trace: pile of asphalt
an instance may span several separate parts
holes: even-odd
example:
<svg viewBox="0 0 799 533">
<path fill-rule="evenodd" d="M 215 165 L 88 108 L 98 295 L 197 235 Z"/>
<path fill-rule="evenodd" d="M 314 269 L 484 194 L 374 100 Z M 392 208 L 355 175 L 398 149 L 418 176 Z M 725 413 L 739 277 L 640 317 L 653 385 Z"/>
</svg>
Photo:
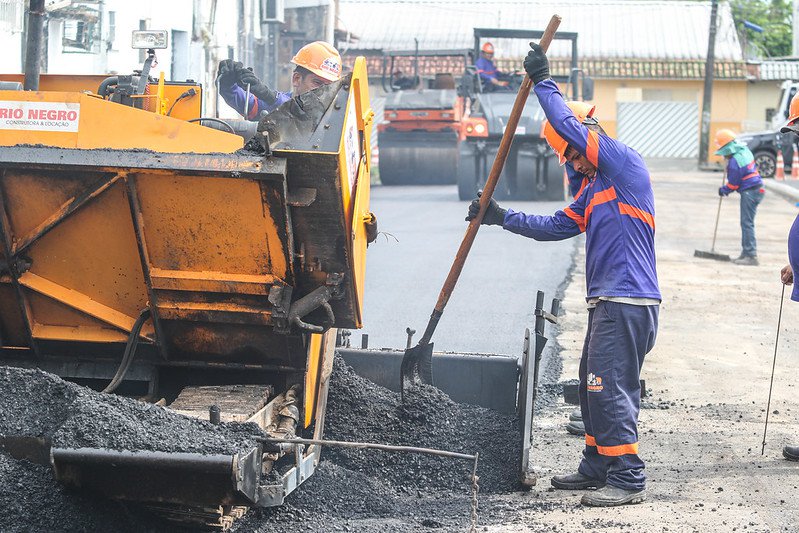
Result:
<svg viewBox="0 0 799 533">
<path fill-rule="evenodd" d="M 472 464 L 462 460 L 425 455 L 325 447 L 318 470 L 278 508 L 254 510 L 235 524 L 238 532 L 359 531 L 377 533 L 416 531 L 463 531 L 469 526 Z M 261 433 L 254 425 L 234 424 L 214 425 L 173 413 L 167 409 L 126 398 L 94 392 L 38 370 L 0 367 L 0 436 L 41 437 L 52 441 L 56 446 L 208 453 L 232 453 L 252 444 L 254 435 Z M 517 490 L 520 438 L 515 419 L 480 407 L 457 404 L 436 388 L 424 386 L 413 391 L 403 404 L 400 396 L 359 376 L 337 356 L 330 387 L 325 435 L 327 439 L 360 441 L 426 447 L 479 455 L 480 499 L 490 506 L 487 494 Z M 161 524 L 142 510 L 103 499 L 101 495 L 69 490 L 55 481 L 50 467 L 15 459 L 0 451 L 0 531 L 175 531 L 174 526 Z"/>
<path fill-rule="evenodd" d="M 118 503 L 98 498 L 93 495 L 72 492 L 55 481 L 50 467 L 15 459 L 0 451 L 0 531 L 7 533 L 38 531 L 59 532 L 89 532 L 112 531 L 123 533 L 155 531 L 162 526 L 146 513 L 137 512 Z"/>
<path fill-rule="evenodd" d="M 278 508 L 254 511 L 236 524 L 235 531 L 247 532 L 352 531 L 382 533 L 419 531 L 460 532 L 468 529 L 471 507 L 471 462 L 429 455 L 331 447 L 324 447 L 322 454 L 323 459 L 314 475 L 287 498 L 286 504 Z M 325 425 L 325 439 L 368 442 L 440 449 L 470 454 L 479 453 L 478 471 L 483 520 L 492 521 L 490 495 L 518 490 L 521 439 L 515 419 L 484 408 L 456 403 L 438 389 L 426 385 L 412 390 L 403 403 L 400 395 L 360 377 L 340 357 L 336 357 L 330 384 Z"/>
<path fill-rule="evenodd" d="M 437 388 L 424 385 L 410 389 L 404 403 L 399 395 L 358 375 L 338 356 L 335 360 L 328 399 L 325 437 L 334 440 L 372 442 L 439 449 L 469 454 L 479 453 L 478 473 L 481 492 L 505 492 L 518 489 L 521 448 L 521 438 L 515 418 L 481 407 L 456 403 Z M 421 454 L 391 453 L 376 450 L 339 448 L 324 449 L 327 459 L 341 466 L 364 474 L 408 494 L 420 489 L 456 489 L 462 491 L 469 486 L 472 464 L 462 460 Z"/>
<path fill-rule="evenodd" d="M 93 447 L 117 450 L 177 452 L 211 454 L 231 454 L 256 446 L 255 437 L 261 431 L 253 424 L 227 424 L 213 425 L 208 422 L 186 417 L 161 407 L 132 399 L 98 392 L 67 382 L 40 370 L 0 367 L 0 405 L 5 406 L 0 412 L 0 436 L 13 437 L 38 437 L 51 440 L 54 446 L 71 448 Z"/>
</svg>

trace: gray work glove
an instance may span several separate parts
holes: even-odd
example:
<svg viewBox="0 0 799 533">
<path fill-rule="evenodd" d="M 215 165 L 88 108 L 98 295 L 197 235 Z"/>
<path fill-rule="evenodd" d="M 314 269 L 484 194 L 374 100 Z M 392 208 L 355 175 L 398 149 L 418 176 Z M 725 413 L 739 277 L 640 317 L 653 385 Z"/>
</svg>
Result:
<svg viewBox="0 0 799 533">
<path fill-rule="evenodd" d="M 531 42 L 530 45 L 531 49 L 528 53 L 524 61 L 524 69 L 535 85 L 536 84 L 546 79 L 550 78 L 549 65 L 548 59 L 544 51 L 538 44 Z"/>
<path fill-rule="evenodd" d="M 218 69 L 217 80 L 221 86 L 228 87 L 233 85 L 237 81 L 241 71 L 245 70 L 243 64 L 240 62 L 235 62 L 231 59 L 225 59 L 219 63 Z"/>
<path fill-rule="evenodd" d="M 502 226 L 504 224 L 504 220 L 507 210 L 500 207 L 496 201 L 492 198 L 489 203 L 481 224 L 486 225 L 498 225 Z M 464 220 L 470 221 L 477 217 L 480 209 L 480 198 L 482 195 L 482 191 L 478 191 L 478 197 L 472 201 L 469 207 L 467 216 Z"/>
<path fill-rule="evenodd" d="M 242 70 L 238 77 L 237 83 L 241 87 L 246 90 L 248 85 L 250 93 L 269 104 L 273 104 L 277 100 L 277 95 L 276 91 L 270 88 L 257 77 L 251 69 L 247 68 Z"/>
</svg>

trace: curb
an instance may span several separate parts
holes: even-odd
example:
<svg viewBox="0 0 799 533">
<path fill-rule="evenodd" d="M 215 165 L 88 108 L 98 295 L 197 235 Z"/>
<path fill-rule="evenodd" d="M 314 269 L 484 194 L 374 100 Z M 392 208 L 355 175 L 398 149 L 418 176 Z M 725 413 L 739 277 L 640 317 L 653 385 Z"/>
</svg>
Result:
<svg viewBox="0 0 799 533">
<path fill-rule="evenodd" d="M 764 185 L 766 189 L 777 194 L 778 195 L 793 203 L 799 203 L 799 189 L 790 186 L 773 180 L 764 180 Z"/>
</svg>

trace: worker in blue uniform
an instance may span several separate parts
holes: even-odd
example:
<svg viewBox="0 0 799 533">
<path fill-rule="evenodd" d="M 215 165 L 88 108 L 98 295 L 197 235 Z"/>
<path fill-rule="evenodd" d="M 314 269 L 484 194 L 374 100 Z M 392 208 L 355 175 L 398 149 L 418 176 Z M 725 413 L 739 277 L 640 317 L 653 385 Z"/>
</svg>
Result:
<svg viewBox="0 0 799 533">
<path fill-rule="evenodd" d="M 481 81 L 483 92 L 488 92 L 510 90 L 509 83 L 507 79 L 507 75 L 498 70 L 494 64 L 493 60 L 494 54 L 494 47 L 492 43 L 487 42 L 482 45 L 480 55 L 475 64 L 476 69 Z"/>
<path fill-rule="evenodd" d="M 717 132 L 715 141 L 718 149 L 714 154 L 723 156 L 727 160 L 726 171 L 726 183 L 719 190 L 719 196 L 726 196 L 732 192 L 738 192 L 740 196 L 740 223 L 742 235 L 742 253 L 732 262 L 741 265 L 758 265 L 756 239 L 754 222 L 758 206 L 764 197 L 765 189 L 751 150 L 745 144 L 735 141 L 735 133 L 727 129 L 722 129 Z"/>
<path fill-rule="evenodd" d="M 788 239 L 788 253 L 789 263 L 781 271 L 781 281 L 787 285 L 793 285 L 791 300 L 799 303 L 799 284 L 794 283 L 794 273 L 799 271 L 799 214 L 795 219 L 789 232 Z M 789 117 L 787 125 L 781 128 L 781 133 L 799 135 L 799 94 L 792 99 L 790 106 Z M 787 445 L 783 447 L 783 456 L 790 461 L 799 461 L 799 445 Z"/>
<path fill-rule="evenodd" d="M 588 325 L 579 370 L 579 395 L 585 432 L 585 449 L 576 473 L 553 476 L 551 483 L 555 488 L 574 490 L 597 488 L 581 497 L 582 504 L 592 506 L 611 506 L 642 502 L 646 498 L 644 464 L 638 453 L 637 421 L 640 405 L 640 373 L 645 355 L 654 347 L 661 298 L 656 271 L 654 239 L 655 228 L 654 199 L 649 173 L 641 155 L 602 132 L 593 116 L 593 107 L 580 102 L 567 104 L 550 75 L 547 57 L 539 45 L 532 44 L 524 66 L 547 118 L 543 134 L 563 165 L 567 161 L 576 172 L 585 176 L 585 183 L 570 206 L 551 215 L 533 215 L 502 208 L 492 199 L 482 224 L 497 224 L 509 231 L 542 241 L 567 239 L 585 232 L 586 277 L 588 313 Z M 476 199 L 470 206 L 467 219 L 473 218 L 480 209 Z"/>
<path fill-rule="evenodd" d="M 217 79 L 220 93 L 226 103 L 247 119 L 257 121 L 262 114 L 269 113 L 290 99 L 294 95 L 298 95 L 341 79 L 342 64 L 339 52 L 326 42 L 316 41 L 301 48 L 291 61 L 296 67 L 292 75 L 292 92 L 288 93 L 275 90 L 263 83 L 251 70 L 244 67 L 242 63 L 227 59 L 220 62 Z"/>
</svg>

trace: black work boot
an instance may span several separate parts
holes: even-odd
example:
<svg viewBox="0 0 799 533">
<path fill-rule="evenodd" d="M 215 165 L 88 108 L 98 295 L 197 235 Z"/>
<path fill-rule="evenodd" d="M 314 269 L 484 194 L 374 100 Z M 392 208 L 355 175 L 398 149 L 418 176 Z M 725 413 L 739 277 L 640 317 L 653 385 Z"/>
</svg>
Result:
<svg viewBox="0 0 799 533">
<path fill-rule="evenodd" d="M 783 449 L 783 455 L 787 460 L 792 461 L 799 461 L 799 446 L 785 446 Z"/>
<path fill-rule="evenodd" d="M 571 474 L 553 476 L 551 479 L 551 484 L 555 489 L 578 490 L 600 488 L 605 486 L 605 482 L 589 477 L 578 472 Z"/>
<path fill-rule="evenodd" d="M 600 507 L 609 507 L 627 504 L 635 504 L 643 502 L 646 498 L 646 493 L 645 489 L 637 490 L 628 490 L 608 485 L 605 486 L 582 496 L 581 501 L 581 505 Z"/>
<path fill-rule="evenodd" d="M 584 423 L 581 419 L 580 421 L 571 421 L 566 424 L 566 429 L 569 433 L 574 435 L 581 436 L 585 435 L 585 428 Z"/>
<path fill-rule="evenodd" d="M 582 421 L 582 416 L 581 409 L 577 408 L 570 413 L 569 420 L 572 421 Z"/>
</svg>

